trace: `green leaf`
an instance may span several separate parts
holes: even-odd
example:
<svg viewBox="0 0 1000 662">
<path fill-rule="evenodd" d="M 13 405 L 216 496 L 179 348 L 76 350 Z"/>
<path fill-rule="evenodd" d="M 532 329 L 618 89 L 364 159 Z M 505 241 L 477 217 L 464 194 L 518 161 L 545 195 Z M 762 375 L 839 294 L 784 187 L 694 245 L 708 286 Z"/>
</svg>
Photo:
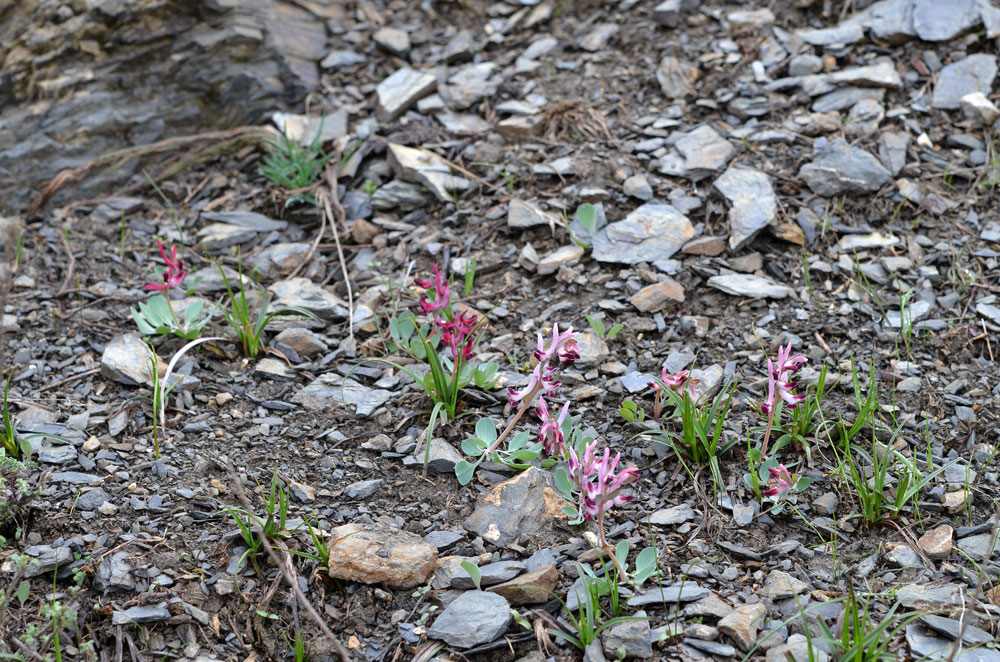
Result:
<svg viewBox="0 0 1000 662">
<path fill-rule="evenodd" d="M 497 431 L 494 423 L 491 418 L 483 418 L 478 421 L 475 428 L 477 437 L 485 442 L 487 447 L 491 445 L 497 440 Z"/>
<path fill-rule="evenodd" d="M 640 587 L 642 583 L 656 572 L 656 561 L 657 555 L 655 547 L 647 547 L 640 552 L 636 559 L 635 566 L 635 570 L 633 574 L 633 584 Z"/>
<path fill-rule="evenodd" d="M 461 446 L 462 452 L 466 455 L 476 457 L 481 456 L 487 446 L 480 438 L 468 438 L 463 441 Z"/>
<path fill-rule="evenodd" d="M 136 309 L 131 309 L 131 313 L 134 321 L 139 331 L 143 335 L 153 335 L 156 333 L 156 329 L 150 325 L 145 320 Z"/>
<path fill-rule="evenodd" d="M 611 340 L 621 332 L 623 328 L 623 324 L 620 323 L 613 326 L 607 333 L 606 340 Z"/>
<path fill-rule="evenodd" d="M 463 460 L 455 464 L 455 474 L 460 484 L 464 486 L 470 483 L 473 477 L 477 465 L 471 463 L 467 461 Z"/>
<path fill-rule="evenodd" d="M 584 227 L 590 234 L 594 234 L 596 231 L 596 208 L 591 204 L 583 204 L 578 207 L 576 214 L 577 218 Z"/>
<path fill-rule="evenodd" d="M 481 580 L 481 571 L 476 565 L 468 561 L 462 561 L 460 565 L 469 575 L 472 579 L 474 584 L 478 590 L 481 590 L 480 584 Z"/>
<path fill-rule="evenodd" d="M 605 334 L 605 326 L 602 320 L 599 319 L 590 315 L 585 315 L 585 318 L 593 330 L 595 334 L 603 338 Z"/>
<path fill-rule="evenodd" d="M 564 468 L 560 467 L 555 471 L 555 485 L 558 491 L 563 495 L 571 499 L 573 492 L 573 486 L 568 473 Z"/>
<path fill-rule="evenodd" d="M 184 312 L 184 326 L 192 326 L 201 317 L 203 309 L 203 302 L 200 300 L 196 300 L 187 306 Z"/>
<path fill-rule="evenodd" d="M 30 592 L 30 583 L 26 580 L 22 580 L 19 584 L 15 594 L 22 606 L 25 603 L 29 596 Z"/>
<path fill-rule="evenodd" d="M 529 462 L 535 459 L 539 456 L 539 452 L 528 449 L 521 449 L 511 454 L 510 456 L 513 460 L 523 462 Z"/>
</svg>

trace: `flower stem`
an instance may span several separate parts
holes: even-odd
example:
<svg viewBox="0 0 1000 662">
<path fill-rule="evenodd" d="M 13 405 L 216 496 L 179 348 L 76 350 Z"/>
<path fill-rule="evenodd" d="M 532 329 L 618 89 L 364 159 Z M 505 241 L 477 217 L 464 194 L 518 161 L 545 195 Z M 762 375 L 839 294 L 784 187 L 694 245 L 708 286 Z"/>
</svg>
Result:
<svg viewBox="0 0 1000 662">
<path fill-rule="evenodd" d="M 768 444 L 774 421 L 774 416 L 776 407 L 772 407 L 768 415 L 768 422 L 761 448 L 761 456 L 762 460 L 766 458 Z"/>
<path fill-rule="evenodd" d="M 484 452 L 484 457 L 489 457 L 493 454 L 503 441 L 513 430 L 516 425 L 530 406 L 533 399 L 542 386 L 540 381 L 524 399 L 522 404 L 515 416 L 491 446 Z"/>
</svg>

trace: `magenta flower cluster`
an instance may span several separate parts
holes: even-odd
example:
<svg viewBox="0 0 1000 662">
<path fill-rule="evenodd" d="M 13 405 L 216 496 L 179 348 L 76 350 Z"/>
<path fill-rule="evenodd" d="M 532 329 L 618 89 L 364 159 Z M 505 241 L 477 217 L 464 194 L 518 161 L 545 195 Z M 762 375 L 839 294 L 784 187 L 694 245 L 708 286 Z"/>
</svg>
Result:
<svg viewBox="0 0 1000 662">
<path fill-rule="evenodd" d="M 597 449 L 598 442 L 594 441 L 586 446 L 582 458 L 578 457 L 573 448 L 568 449 L 569 476 L 580 489 L 579 511 L 587 521 L 601 521 L 604 514 L 614 506 L 631 502 L 633 497 L 620 493 L 624 487 L 638 480 L 638 468 L 629 467 L 616 472 L 621 456 L 618 452 L 612 457 L 609 449 L 605 448 L 603 456 L 599 456 Z"/>
<path fill-rule="evenodd" d="M 759 408 L 764 415 L 770 415 L 776 406 L 778 397 L 786 403 L 789 409 L 793 409 L 806 398 L 805 394 L 793 394 L 794 389 L 798 387 L 798 382 L 792 380 L 807 361 L 806 357 L 799 355 L 791 357 L 792 346 L 790 342 L 786 347 L 779 347 L 777 361 L 768 360 L 768 393 L 766 401 Z"/>
<path fill-rule="evenodd" d="M 475 356 L 473 349 L 475 339 L 472 334 L 478 322 L 477 315 L 468 311 L 463 311 L 459 314 L 452 315 L 450 320 L 445 318 L 450 304 L 450 283 L 444 276 L 436 264 L 431 264 L 434 275 L 433 280 L 414 279 L 415 283 L 429 292 L 433 292 L 433 299 L 429 300 L 425 294 L 420 294 L 418 303 L 422 313 L 432 319 L 435 326 L 440 333 L 442 344 L 450 348 L 453 358 L 457 359 L 470 360 Z"/>
<path fill-rule="evenodd" d="M 562 426 L 568 412 L 569 402 L 566 402 L 558 416 L 552 416 L 544 399 L 553 397 L 561 383 L 557 379 L 558 374 L 562 368 L 573 363 L 580 357 L 579 350 L 572 327 L 560 333 L 557 324 L 553 324 L 551 340 L 547 342 L 541 330 L 537 335 L 537 345 L 533 355 L 537 362 L 526 385 L 521 389 L 508 388 L 508 402 L 511 407 L 529 406 L 536 393 L 541 394 L 534 413 L 541 419 L 537 437 L 543 444 L 544 452 L 549 455 L 561 455 L 564 451 L 564 438 Z"/>
<path fill-rule="evenodd" d="M 778 467 L 769 467 L 769 476 L 768 487 L 760 493 L 765 497 L 776 497 L 788 491 L 796 482 L 791 475 L 787 468 L 783 465 L 779 463 Z"/>
<path fill-rule="evenodd" d="M 154 290 L 166 293 L 172 288 L 181 285 L 187 274 L 183 267 L 183 260 L 177 258 L 177 249 L 176 245 L 173 246 L 169 257 L 167 255 L 162 242 L 157 241 L 158 248 L 166 267 L 162 274 L 163 282 L 147 284 L 145 287 L 146 291 Z"/>
</svg>

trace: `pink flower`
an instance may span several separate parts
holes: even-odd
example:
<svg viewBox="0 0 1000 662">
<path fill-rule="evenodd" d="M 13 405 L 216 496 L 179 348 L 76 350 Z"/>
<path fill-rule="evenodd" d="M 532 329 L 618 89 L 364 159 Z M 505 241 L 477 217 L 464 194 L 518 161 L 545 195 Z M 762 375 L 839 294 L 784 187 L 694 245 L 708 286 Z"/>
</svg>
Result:
<svg viewBox="0 0 1000 662">
<path fill-rule="evenodd" d="M 166 269 L 162 273 L 164 283 L 157 283 L 147 284 L 144 289 L 149 290 L 166 291 L 172 288 L 181 285 L 187 274 L 183 267 L 183 260 L 177 258 L 177 248 L 175 244 L 172 248 L 170 256 L 168 257 L 161 241 L 157 241 L 159 251 L 166 265 Z"/>
<path fill-rule="evenodd" d="M 679 388 L 689 381 L 689 370 L 682 370 L 672 375 L 668 375 L 666 365 L 661 370 L 661 381 L 667 387 L 675 391 L 679 390 Z M 658 392 L 664 389 L 657 381 L 648 381 L 649 387 Z M 692 393 L 693 396 L 693 388 Z"/>
<path fill-rule="evenodd" d="M 529 377 L 528 383 L 521 389 L 508 388 L 508 402 L 511 407 L 516 407 L 540 384 L 538 391 L 543 397 L 554 397 L 557 388 L 562 384 L 555 379 L 559 369 L 545 363 L 538 363 Z"/>
<path fill-rule="evenodd" d="M 765 497 L 775 497 L 788 491 L 794 485 L 795 481 L 788 470 L 784 465 L 779 464 L 778 466 L 769 468 L 770 479 L 768 483 L 769 487 L 760 493 Z"/>
<path fill-rule="evenodd" d="M 548 456 L 560 455 L 564 454 L 564 436 L 562 430 L 562 426 L 567 415 L 570 403 L 566 402 L 557 418 L 552 418 L 549 412 L 544 398 L 540 398 L 535 410 L 536 413 L 541 420 L 537 437 L 543 444 L 544 451 Z"/>
<path fill-rule="evenodd" d="M 580 358 L 579 347 L 575 340 L 577 336 L 570 327 L 560 335 L 558 325 L 554 323 L 552 331 L 552 341 L 546 346 L 542 332 L 538 331 L 537 340 L 537 347 L 533 354 L 539 363 L 546 363 L 554 357 L 558 356 L 560 364 L 570 364 Z"/>
<path fill-rule="evenodd" d="M 419 305 L 423 313 L 428 315 L 439 311 L 447 307 L 450 302 L 450 283 L 446 280 L 436 264 L 432 264 L 432 269 L 434 273 L 434 281 L 426 280 L 414 279 L 414 283 L 425 289 L 430 290 L 433 286 L 434 292 L 434 301 L 428 302 L 424 294 L 419 295 Z"/>
<path fill-rule="evenodd" d="M 450 347 L 454 358 L 461 356 L 464 360 L 469 360 L 474 357 L 473 346 L 475 338 L 470 336 L 478 321 L 476 315 L 468 311 L 463 311 L 461 314 L 455 315 L 451 321 L 445 322 L 438 317 L 436 321 L 440 329 L 442 342 Z"/>
<path fill-rule="evenodd" d="M 790 342 L 787 347 L 779 348 L 777 362 L 768 359 L 768 393 L 766 401 L 760 407 L 762 413 L 767 416 L 772 412 L 777 403 L 776 397 L 780 397 L 787 405 L 789 409 L 793 409 L 806 398 L 806 394 L 796 394 L 792 391 L 799 386 L 798 382 L 792 380 L 806 362 L 807 358 L 801 355 L 791 357 L 792 346 Z"/>
<path fill-rule="evenodd" d="M 584 518 L 591 521 L 597 520 L 616 505 L 621 505 L 632 501 L 633 497 L 621 494 L 621 490 L 627 485 L 638 480 L 638 469 L 634 467 L 625 468 L 616 473 L 615 471 L 622 454 L 616 453 L 612 459 L 609 449 L 605 448 L 603 457 L 597 457 L 597 448 L 598 442 L 594 441 L 586 446 L 582 460 L 578 457 L 573 448 L 568 448 L 569 458 L 569 475 L 581 490 L 579 508 Z"/>
</svg>

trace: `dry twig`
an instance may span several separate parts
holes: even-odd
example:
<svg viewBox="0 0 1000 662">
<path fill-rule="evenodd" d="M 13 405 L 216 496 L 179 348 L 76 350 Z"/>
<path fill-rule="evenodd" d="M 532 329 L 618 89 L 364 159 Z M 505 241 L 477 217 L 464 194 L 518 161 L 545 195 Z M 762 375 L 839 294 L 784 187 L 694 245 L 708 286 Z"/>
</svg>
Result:
<svg viewBox="0 0 1000 662">
<path fill-rule="evenodd" d="M 267 553 L 289 586 L 295 598 L 308 614 L 337 651 L 343 662 L 350 662 L 350 656 L 346 648 L 337 639 L 300 588 L 294 570 L 289 553 L 285 551 L 283 557 L 279 556 L 265 535 L 261 535 L 260 538 Z M 252 513 L 253 509 L 231 461 L 226 459 L 226 467 L 234 486 L 234 490 L 247 512 Z"/>
</svg>

